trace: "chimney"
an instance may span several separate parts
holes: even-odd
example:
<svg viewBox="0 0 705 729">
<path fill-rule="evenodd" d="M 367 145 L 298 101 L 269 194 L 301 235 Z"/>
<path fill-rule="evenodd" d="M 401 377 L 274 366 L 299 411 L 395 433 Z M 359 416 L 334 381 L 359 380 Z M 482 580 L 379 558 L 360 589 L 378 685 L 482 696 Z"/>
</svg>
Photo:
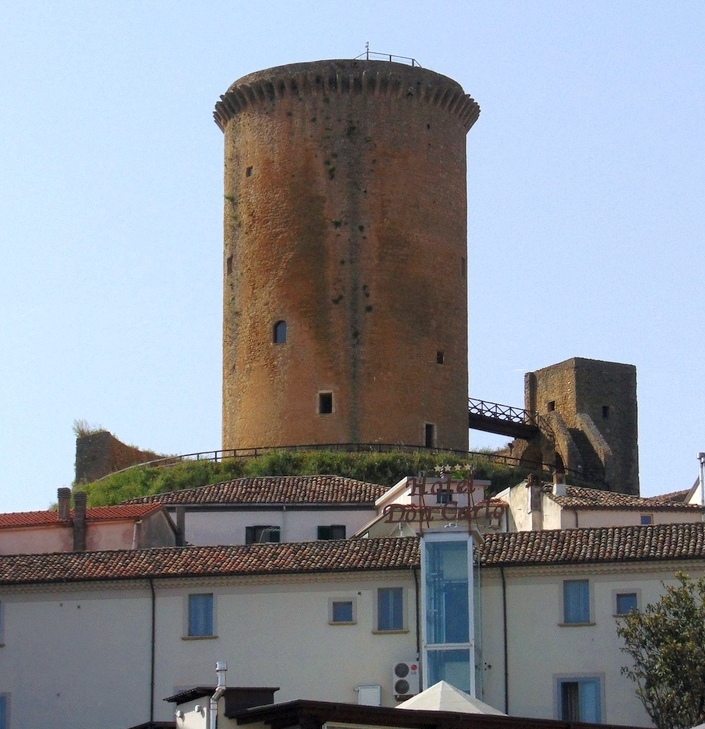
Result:
<svg viewBox="0 0 705 729">
<path fill-rule="evenodd" d="M 86 505 L 87 493 L 78 491 L 74 493 L 74 516 L 73 527 L 74 545 L 73 547 L 74 551 L 86 551 Z"/>
<path fill-rule="evenodd" d="M 553 494 L 557 496 L 565 496 L 566 494 L 565 473 L 556 471 L 553 475 Z"/>
<path fill-rule="evenodd" d="M 58 507 L 58 519 L 61 521 L 68 521 L 70 518 L 70 507 L 71 489 L 67 487 L 62 487 L 57 489 Z"/>
</svg>

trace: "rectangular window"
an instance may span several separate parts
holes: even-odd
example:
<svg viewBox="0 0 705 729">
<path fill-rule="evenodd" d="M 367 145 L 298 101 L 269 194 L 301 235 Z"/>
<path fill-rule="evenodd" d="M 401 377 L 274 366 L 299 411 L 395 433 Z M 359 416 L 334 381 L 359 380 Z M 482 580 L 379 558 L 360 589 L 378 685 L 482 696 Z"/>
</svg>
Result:
<svg viewBox="0 0 705 729">
<path fill-rule="evenodd" d="M 563 582 L 563 620 L 564 624 L 585 624 L 590 622 L 590 605 L 589 584 L 589 580 L 567 580 Z"/>
<path fill-rule="evenodd" d="M 424 427 L 424 431 L 425 445 L 426 448 L 436 448 L 436 428 L 435 424 L 430 423 L 426 423 Z"/>
<path fill-rule="evenodd" d="M 280 543 L 280 527 L 271 525 L 257 525 L 255 526 L 246 526 L 246 540 L 245 542 L 247 545 L 261 543 Z"/>
<path fill-rule="evenodd" d="M 620 592 L 615 594 L 615 615 L 625 615 L 638 610 L 638 597 L 636 592 Z"/>
<path fill-rule="evenodd" d="M 197 637 L 214 636 L 214 622 L 213 615 L 214 600 L 212 593 L 207 593 L 203 594 L 192 594 L 188 596 L 188 637 Z"/>
<path fill-rule="evenodd" d="M 643 525 L 649 525 L 653 524 L 653 515 L 649 514 L 644 514 L 640 515 L 640 524 Z"/>
<path fill-rule="evenodd" d="M 400 631 L 404 629 L 403 588 L 399 587 L 392 588 L 380 588 L 377 592 L 377 631 Z"/>
<path fill-rule="evenodd" d="M 346 525 L 330 525 L 328 526 L 318 526 L 317 531 L 317 540 L 331 540 L 346 539 Z"/>
<path fill-rule="evenodd" d="M 557 694 L 558 706 L 557 717 L 563 721 L 599 723 L 602 721 L 601 696 L 601 683 L 599 677 L 586 677 L 574 678 L 558 679 Z"/>
<path fill-rule="evenodd" d="M 341 600 L 333 599 L 329 600 L 329 624 L 354 624 L 356 621 L 356 607 L 354 599 L 350 598 Z"/>
<path fill-rule="evenodd" d="M 436 504 L 447 504 L 453 502 L 453 494 L 451 490 L 447 489 L 441 489 L 436 492 Z"/>
<path fill-rule="evenodd" d="M 318 410 L 319 414 L 331 414 L 333 411 L 333 392 L 320 392 L 318 395 Z"/>
<path fill-rule="evenodd" d="M 4 603 L 0 600 L 0 646 L 4 645 L 5 641 L 4 638 L 4 615 L 5 607 Z M 0 723 L 0 729 L 2 729 L 2 725 Z"/>
</svg>

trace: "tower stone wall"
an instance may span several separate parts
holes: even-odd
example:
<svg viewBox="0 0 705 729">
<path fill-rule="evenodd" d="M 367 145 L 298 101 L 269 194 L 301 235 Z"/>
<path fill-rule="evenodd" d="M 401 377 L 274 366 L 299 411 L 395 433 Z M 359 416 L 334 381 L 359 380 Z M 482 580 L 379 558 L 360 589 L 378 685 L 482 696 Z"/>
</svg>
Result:
<svg viewBox="0 0 705 729">
<path fill-rule="evenodd" d="M 466 194 L 466 135 L 478 116 L 479 107 L 454 80 L 418 67 L 379 61 L 343 60 L 288 65 L 251 74 L 234 83 L 216 106 L 215 117 L 225 136 L 223 448 L 336 443 L 388 443 L 468 450 L 467 384 L 468 380 Z"/>
<path fill-rule="evenodd" d="M 596 474 L 606 481 L 612 490 L 634 494 L 639 494 L 638 442 L 636 368 L 632 365 L 577 357 L 525 374 L 525 407 L 546 417 L 565 437 L 556 439 L 557 454 L 566 467 L 584 469 L 586 473 Z M 560 445 L 567 442 L 571 442 L 571 448 Z"/>
</svg>

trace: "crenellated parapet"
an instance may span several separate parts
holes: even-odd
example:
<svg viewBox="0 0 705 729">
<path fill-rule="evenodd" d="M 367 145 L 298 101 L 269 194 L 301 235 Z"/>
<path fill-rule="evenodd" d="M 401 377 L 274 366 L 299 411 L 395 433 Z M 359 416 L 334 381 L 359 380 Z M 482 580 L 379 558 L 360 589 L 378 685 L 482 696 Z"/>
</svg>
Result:
<svg viewBox="0 0 705 729">
<path fill-rule="evenodd" d="M 246 108 L 274 102 L 285 97 L 307 97 L 313 95 L 329 96 L 347 94 L 359 95 L 366 94 L 378 97 L 405 98 L 442 109 L 455 116 L 467 133 L 478 118 L 481 109 L 474 99 L 464 92 L 459 84 L 446 76 L 415 66 L 383 61 L 355 60 L 332 60 L 288 65 L 273 68 L 247 75 L 234 83 L 215 105 L 214 120 L 223 131 L 230 120 Z"/>
</svg>

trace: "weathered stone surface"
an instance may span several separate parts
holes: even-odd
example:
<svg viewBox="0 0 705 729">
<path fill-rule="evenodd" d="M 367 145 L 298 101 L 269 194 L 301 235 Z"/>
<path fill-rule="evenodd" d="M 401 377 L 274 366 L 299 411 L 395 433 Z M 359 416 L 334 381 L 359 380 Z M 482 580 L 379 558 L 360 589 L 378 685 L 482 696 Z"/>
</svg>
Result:
<svg viewBox="0 0 705 729">
<path fill-rule="evenodd" d="M 376 61 L 323 61 L 275 68 L 249 75 L 232 85 L 216 107 L 215 118 L 225 134 L 223 448 L 304 444 L 381 442 L 424 445 L 429 424 L 435 425 L 437 447 L 467 449 L 467 351 L 466 135 L 480 109 L 455 81 L 421 68 Z M 275 344 L 273 333 L 277 321 L 287 322 L 287 343 Z M 318 413 L 320 392 L 332 393 L 332 413 Z"/>
</svg>

